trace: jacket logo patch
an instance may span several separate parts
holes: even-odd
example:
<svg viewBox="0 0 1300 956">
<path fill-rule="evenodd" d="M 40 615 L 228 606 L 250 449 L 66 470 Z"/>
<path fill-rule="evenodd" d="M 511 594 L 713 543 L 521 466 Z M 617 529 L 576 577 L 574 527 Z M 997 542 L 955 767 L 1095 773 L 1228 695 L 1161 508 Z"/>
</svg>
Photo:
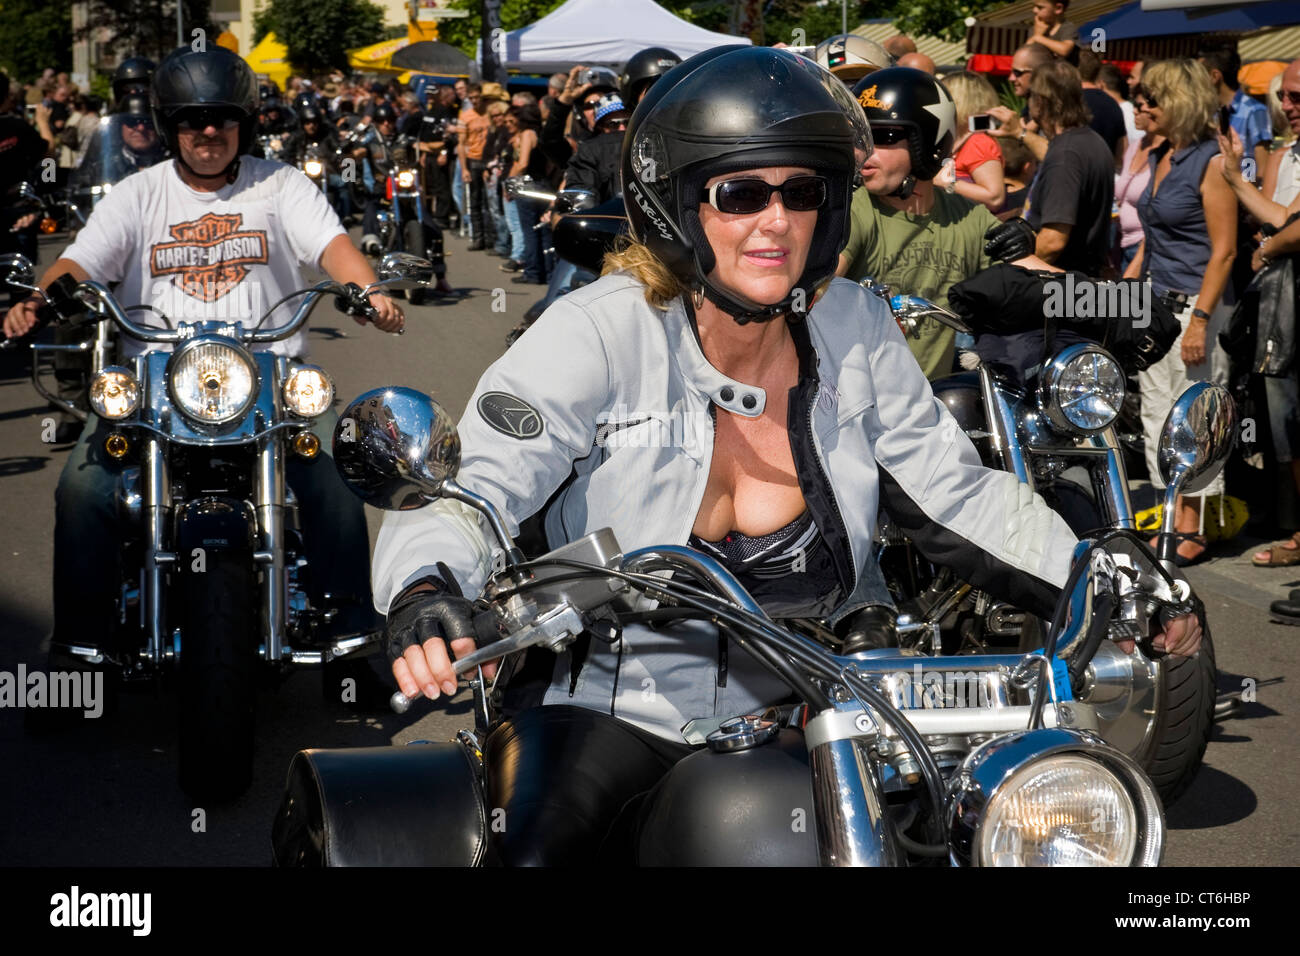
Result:
<svg viewBox="0 0 1300 956">
<path fill-rule="evenodd" d="M 543 422 L 538 411 L 522 399 L 504 392 L 489 392 L 483 394 L 478 401 L 477 406 L 479 413 L 486 423 L 495 430 L 510 437 L 522 440 L 534 438 L 543 432 Z"/>
<path fill-rule="evenodd" d="M 173 284 L 186 294 L 206 302 L 213 302 L 225 296 L 247 276 L 251 265 L 268 263 L 267 238 L 264 230 L 240 231 L 243 214 L 220 214 L 208 213 L 196 219 L 168 227 L 174 241 L 155 244 L 150 251 L 150 268 L 152 277 L 171 276 Z"/>
</svg>

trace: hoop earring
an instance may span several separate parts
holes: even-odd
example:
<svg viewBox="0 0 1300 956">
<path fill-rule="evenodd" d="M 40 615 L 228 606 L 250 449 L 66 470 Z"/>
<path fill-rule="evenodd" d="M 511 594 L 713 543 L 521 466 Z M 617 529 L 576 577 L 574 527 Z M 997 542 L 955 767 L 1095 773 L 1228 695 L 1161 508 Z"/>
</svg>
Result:
<svg viewBox="0 0 1300 956">
<path fill-rule="evenodd" d="M 703 287 L 699 286 L 692 291 L 692 302 L 694 307 L 697 312 L 702 308 L 705 299 Z"/>
</svg>

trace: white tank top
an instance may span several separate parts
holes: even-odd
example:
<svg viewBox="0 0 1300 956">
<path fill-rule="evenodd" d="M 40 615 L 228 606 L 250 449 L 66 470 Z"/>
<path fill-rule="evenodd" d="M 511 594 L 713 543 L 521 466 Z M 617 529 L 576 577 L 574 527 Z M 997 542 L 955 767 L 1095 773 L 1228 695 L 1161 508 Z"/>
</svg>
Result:
<svg viewBox="0 0 1300 956">
<path fill-rule="evenodd" d="M 1288 207 L 1300 193 L 1300 141 L 1287 149 L 1280 161 L 1278 169 L 1273 201 Z"/>
</svg>

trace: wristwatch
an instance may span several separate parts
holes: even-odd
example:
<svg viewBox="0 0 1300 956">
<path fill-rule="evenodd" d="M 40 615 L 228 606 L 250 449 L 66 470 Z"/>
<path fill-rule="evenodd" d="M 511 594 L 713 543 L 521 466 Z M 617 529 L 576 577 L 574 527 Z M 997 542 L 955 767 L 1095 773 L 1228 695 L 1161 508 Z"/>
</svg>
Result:
<svg viewBox="0 0 1300 956">
<path fill-rule="evenodd" d="M 1191 313 L 1193 317 L 1208 321 L 1210 318 L 1210 314 L 1199 308 L 1194 308 Z"/>
</svg>

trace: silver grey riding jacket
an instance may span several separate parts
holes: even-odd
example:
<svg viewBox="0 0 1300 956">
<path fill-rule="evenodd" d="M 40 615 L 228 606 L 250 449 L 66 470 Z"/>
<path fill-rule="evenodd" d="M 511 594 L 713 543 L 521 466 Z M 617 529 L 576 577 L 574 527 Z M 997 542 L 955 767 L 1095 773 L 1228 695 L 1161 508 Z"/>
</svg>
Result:
<svg viewBox="0 0 1300 956">
<path fill-rule="evenodd" d="M 458 482 L 496 504 L 513 535 L 520 521 L 546 507 L 545 529 L 551 548 L 609 526 L 624 550 L 687 542 L 705 492 L 714 445 L 710 402 L 733 415 L 761 416 L 770 396 L 717 370 L 706 359 L 680 299 L 663 311 L 647 305 L 642 284 L 622 274 L 605 277 L 558 300 L 481 378 L 459 427 L 463 449 Z M 812 443 L 847 534 L 856 577 L 832 621 L 868 604 L 890 602 L 871 548 L 881 505 L 929 558 L 955 568 L 964 579 L 1033 610 L 1049 610 L 1066 579 L 1075 538 L 1063 520 L 1011 473 L 985 469 L 969 439 L 933 394 L 884 301 L 846 280 L 834 279 L 806 317 L 819 383 L 811 416 Z M 790 690 L 733 647 L 725 675 L 719 673 L 718 632 L 706 622 L 691 621 L 663 629 L 629 624 L 613 645 L 593 640 L 575 680 L 567 653 L 559 655 L 542 703 L 567 703 L 608 713 L 678 742 L 688 721 L 702 726 L 782 700 Z M 468 598 L 481 594 L 499 546 L 478 511 L 444 499 L 418 511 L 386 513 L 372 562 L 375 606 L 382 614 L 402 589 L 446 564 Z"/>
</svg>

